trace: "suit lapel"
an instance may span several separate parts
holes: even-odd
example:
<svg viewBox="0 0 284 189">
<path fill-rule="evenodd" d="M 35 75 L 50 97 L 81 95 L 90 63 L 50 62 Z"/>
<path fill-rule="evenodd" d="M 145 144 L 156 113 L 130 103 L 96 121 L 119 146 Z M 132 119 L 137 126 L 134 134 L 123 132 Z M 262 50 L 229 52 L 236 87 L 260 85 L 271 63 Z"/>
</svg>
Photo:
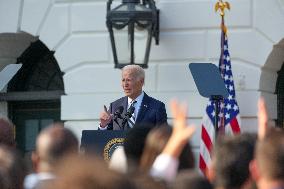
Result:
<svg viewBox="0 0 284 189">
<path fill-rule="evenodd" d="M 128 110 L 128 98 L 129 97 L 125 96 L 123 103 L 124 110 L 122 115 L 123 115 L 124 118 L 125 116 L 125 115 Z M 121 124 L 121 125 L 125 131 L 126 130 L 128 129 L 128 123 L 127 121 L 123 127 L 122 123 Z M 122 122 L 122 120 L 120 121 Z"/>
<path fill-rule="evenodd" d="M 126 111 L 127 113 L 128 103 L 128 98 L 126 95 L 123 100 L 123 104 L 122 104 L 124 109 L 123 110 L 123 115 L 125 115 Z"/>
<path fill-rule="evenodd" d="M 141 104 L 140 109 L 138 113 L 138 118 L 137 116 L 136 123 L 142 122 L 141 121 L 144 117 L 149 107 L 149 99 L 150 99 L 148 95 L 145 93 L 144 92 L 144 96 Z"/>
</svg>

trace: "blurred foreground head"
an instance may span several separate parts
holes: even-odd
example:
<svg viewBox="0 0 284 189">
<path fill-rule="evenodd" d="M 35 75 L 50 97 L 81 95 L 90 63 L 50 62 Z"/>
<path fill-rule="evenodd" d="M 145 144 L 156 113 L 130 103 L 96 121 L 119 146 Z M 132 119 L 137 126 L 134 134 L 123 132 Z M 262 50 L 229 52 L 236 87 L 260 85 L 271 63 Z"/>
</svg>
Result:
<svg viewBox="0 0 284 189">
<path fill-rule="evenodd" d="M 14 131 L 15 127 L 13 123 L 7 118 L 3 117 L 0 117 L 0 144 L 6 145 L 10 147 L 15 147 L 15 133 Z"/>
<path fill-rule="evenodd" d="M 259 179 L 263 179 L 271 181 L 279 181 L 283 183 L 284 183 L 284 132 L 282 129 L 270 128 L 267 132 L 263 139 L 258 141 L 255 154 L 255 157 L 258 171 L 256 181 Z"/>
<path fill-rule="evenodd" d="M 143 151 L 145 145 L 145 141 L 147 136 L 151 129 L 155 127 L 151 124 L 137 124 L 136 126 L 131 129 L 127 131 L 124 143 L 124 149 L 127 161 L 127 172 L 130 173 L 137 172 L 137 168 L 139 164 Z M 118 164 L 121 162 L 117 162 Z"/>
<path fill-rule="evenodd" d="M 172 127 L 168 125 L 163 125 L 163 126 L 152 129 L 147 136 L 145 143 L 144 151 L 143 152 L 140 163 L 140 168 L 142 172 L 149 172 L 154 162 L 158 155 L 160 155 L 165 147 L 172 133 Z M 179 157 L 179 165 L 178 170 L 180 170 L 194 168 L 194 156 L 191 147 L 189 143 L 187 143 L 183 149 L 181 154 Z"/>
<path fill-rule="evenodd" d="M 63 159 L 60 163 L 55 172 L 58 177 L 51 186 L 47 188 L 54 189 L 130 189 L 134 188 L 126 176 L 113 171 L 109 170 L 107 166 L 103 160 L 92 157 L 82 156 L 81 157 L 77 156 L 70 156 Z"/>
<path fill-rule="evenodd" d="M 79 145 L 78 141 L 76 137 L 69 129 L 65 128 L 64 128 L 62 124 L 57 123 L 48 127 L 43 130 L 42 131 L 37 138 L 36 143 L 36 147 L 35 151 L 32 156 L 32 159 L 36 167 L 37 171 L 41 172 L 42 171 L 51 171 L 52 167 L 62 158 L 67 155 L 71 154 L 78 153 L 78 149 Z"/>
<path fill-rule="evenodd" d="M 249 169 L 249 163 L 253 160 L 255 147 L 257 136 L 253 134 L 241 134 L 234 136 L 224 136 L 218 140 L 213 151 L 213 154 L 211 170 L 211 175 L 214 175 L 214 178 L 211 178 L 217 188 L 232 189 L 232 188 L 236 189 L 243 188 L 245 184 L 251 181 Z"/>
<path fill-rule="evenodd" d="M 3 189 L 22 189 L 23 187 L 23 180 L 27 173 L 27 169 L 26 168 L 23 160 L 19 154 L 14 149 L 4 145 L 0 145 L 0 188 Z"/>
<path fill-rule="evenodd" d="M 179 172 L 173 184 L 173 188 L 176 189 L 190 189 L 188 188 L 197 189 L 213 189 L 213 187 L 207 179 L 196 172 L 197 171 L 191 170 L 186 170 Z"/>
</svg>

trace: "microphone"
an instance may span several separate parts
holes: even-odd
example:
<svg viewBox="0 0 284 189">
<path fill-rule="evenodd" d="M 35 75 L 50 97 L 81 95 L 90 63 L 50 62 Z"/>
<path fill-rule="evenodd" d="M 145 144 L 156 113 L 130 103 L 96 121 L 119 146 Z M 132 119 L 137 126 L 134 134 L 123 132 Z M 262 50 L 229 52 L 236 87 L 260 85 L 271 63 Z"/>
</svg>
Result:
<svg viewBox="0 0 284 189">
<path fill-rule="evenodd" d="M 128 110 L 125 115 L 125 117 L 131 118 L 132 114 L 134 113 L 135 107 L 133 106 L 131 106 Z"/>
<path fill-rule="evenodd" d="M 116 110 L 113 115 L 113 119 L 115 120 L 119 118 L 120 119 L 122 119 L 122 116 L 121 115 L 124 109 L 124 107 L 123 106 L 119 106 Z"/>
<path fill-rule="evenodd" d="M 122 116 L 121 115 L 124 109 L 123 106 L 119 106 L 116 110 L 112 116 L 113 119 L 120 128 L 121 128 L 120 124 L 119 124 L 117 119 L 120 118 L 118 119 L 122 119 Z"/>
<path fill-rule="evenodd" d="M 134 106 L 130 106 L 127 112 L 126 112 L 122 122 L 123 130 L 125 126 L 125 125 L 129 118 L 130 119 L 131 118 L 133 113 L 134 113 L 135 107 Z"/>
</svg>

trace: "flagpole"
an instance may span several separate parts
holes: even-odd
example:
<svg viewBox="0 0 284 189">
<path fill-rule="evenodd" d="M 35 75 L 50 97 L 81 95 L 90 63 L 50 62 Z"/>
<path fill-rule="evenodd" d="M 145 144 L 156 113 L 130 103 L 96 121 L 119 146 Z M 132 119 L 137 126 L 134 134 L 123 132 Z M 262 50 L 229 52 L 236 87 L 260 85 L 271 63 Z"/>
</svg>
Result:
<svg viewBox="0 0 284 189">
<path fill-rule="evenodd" d="M 231 10 L 230 9 L 230 5 L 228 2 L 224 2 L 221 0 L 215 4 L 215 12 L 217 12 L 219 10 L 221 18 L 221 50 L 219 66 L 221 68 L 220 71 L 222 77 L 224 80 L 224 75 L 225 75 L 224 71 L 225 69 L 223 65 L 224 65 L 224 46 L 225 38 L 227 34 L 227 27 L 226 27 L 224 18 L 225 14 L 225 9 Z M 224 119 L 224 109 L 223 105 L 221 108 L 221 104 L 223 103 L 223 98 L 218 101 L 215 101 L 216 105 L 216 109 L 222 108 L 217 112 L 219 113 L 221 112 L 222 117 L 220 117 L 220 126 L 218 129 L 218 119 L 219 115 L 218 115 L 214 118 L 216 119 L 215 122 L 217 122 L 216 129 L 215 127 L 216 132 L 215 135 L 217 139 L 218 134 L 224 134 L 225 132 Z M 220 107 L 217 107 L 218 106 Z"/>
<path fill-rule="evenodd" d="M 216 139 L 218 131 L 218 120 L 217 116 L 215 112 L 220 110 L 220 122 L 224 127 L 225 134 L 235 134 L 240 133 L 241 129 L 240 124 L 240 114 L 239 107 L 235 98 L 236 96 L 234 83 L 233 78 L 231 62 L 230 55 L 228 48 L 227 27 L 226 29 L 224 18 L 225 12 L 224 14 L 225 9 L 230 9 L 229 3 L 219 0 L 215 5 L 215 10 L 216 12 L 220 10 L 220 14 L 222 18 L 221 27 L 221 53 L 222 57 L 218 60 L 223 64 L 222 68 L 219 64 L 219 70 L 223 72 L 219 73 L 223 76 L 224 82 L 226 86 L 229 96 L 225 98 L 222 97 L 222 101 L 220 100 L 217 102 L 214 101 L 215 98 L 210 97 L 209 103 L 206 108 L 206 114 L 203 121 L 201 131 L 201 138 L 199 158 L 199 167 L 202 172 L 207 175 L 211 160 L 211 155 L 214 143 Z M 215 127 L 212 130 L 212 124 Z M 216 107 L 221 108 L 216 110 Z M 219 129 L 219 135 L 221 132 Z M 217 106 L 220 105 L 220 107 Z"/>
</svg>

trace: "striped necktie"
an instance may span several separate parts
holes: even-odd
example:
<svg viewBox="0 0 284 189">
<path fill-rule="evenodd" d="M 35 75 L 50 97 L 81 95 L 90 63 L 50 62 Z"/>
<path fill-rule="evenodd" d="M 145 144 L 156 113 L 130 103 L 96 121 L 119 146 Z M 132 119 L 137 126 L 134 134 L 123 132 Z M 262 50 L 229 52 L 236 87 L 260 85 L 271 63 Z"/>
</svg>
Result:
<svg viewBox="0 0 284 189">
<path fill-rule="evenodd" d="M 132 127 L 134 126 L 136 117 L 135 116 L 135 104 L 138 102 L 135 100 L 133 101 L 132 101 L 130 106 L 128 110 L 131 108 L 133 108 L 133 112 L 132 115 L 128 121 L 128 125 L 130 128 L 134 128 Z"/>
</svg>

